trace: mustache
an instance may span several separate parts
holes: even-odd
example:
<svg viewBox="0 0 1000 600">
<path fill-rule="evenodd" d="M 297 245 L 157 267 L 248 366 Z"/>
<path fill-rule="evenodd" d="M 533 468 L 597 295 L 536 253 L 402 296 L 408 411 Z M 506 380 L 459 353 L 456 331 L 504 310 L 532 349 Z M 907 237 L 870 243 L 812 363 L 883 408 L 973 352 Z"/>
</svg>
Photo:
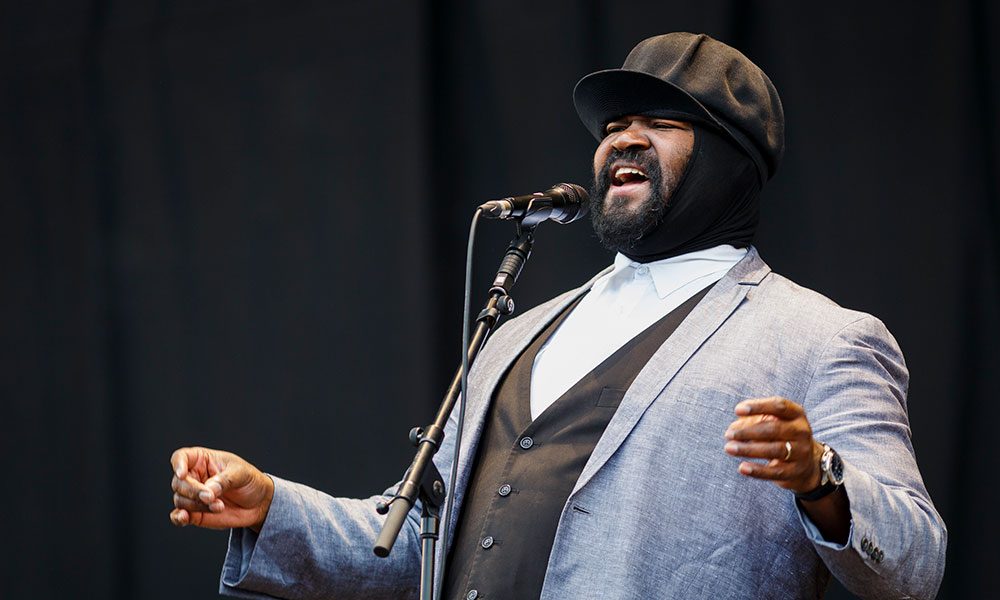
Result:
<svg viewBox="0 0 1000 600">
<path fill-rule="evenodd" d="M 627 148 L 621 151 L 614 149 L 609 153 L 601 170 L 599 176 L 611 179 L 610 170 L 613 164 L 618 161 L 630 162 L 640 166 L 647 175 L 649 179 L 659 179 L 660 175 L 660 164 L 652 150 L 642 150 L 635 148 Z"/>
<path fill-rule="evenodd" d="M 650 183 L 654 190 L 658 190 L 662 184 L 662 174 L 659 162 L 653 150 L 642 150 L 635 148 L 627 148 L 623 150 L 611 149 L 603 165 L 594 175 L 593 183 L 589 200 L 593 210 L 595 205 L 603 203 L 604 199 L 612 184 L 611 166 L 618 160 L 635 164 L 645 172 Z"/>
</svg>

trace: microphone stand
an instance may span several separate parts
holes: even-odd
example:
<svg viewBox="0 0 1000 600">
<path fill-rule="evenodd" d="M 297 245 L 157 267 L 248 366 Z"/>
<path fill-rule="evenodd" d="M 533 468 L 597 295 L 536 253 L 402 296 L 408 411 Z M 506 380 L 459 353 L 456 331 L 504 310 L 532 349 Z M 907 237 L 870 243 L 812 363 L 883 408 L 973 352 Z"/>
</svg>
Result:
<svg viewBox="0 0 1000 600">
<path fill-rule="evenodd" d="M 433 600 L 434 571 L 436 544 L 439 537 L 440 509 L 446 494 L 444 480 L 432 460 L 444 439 L 445 427 L 456 402 L 461 394 L 461 365 L 447 391 L 433 423 L 423 428 L 415 427 L 410 431 L 409 440 L 418 448 L 414 458 L 395 494 L 387 503 L 379 502 L 376 509 L 379 514 L 388 514 L 374 547 L 374 554 L 383 558 L 388 556 L 411 509 L 418 499 L 421 504 L 421 555 L 420 600 Z M 516 234 L 510 243 L 491 286 L 485 306 L 476 319 L 476 327 L 470 339 L 468 359 L 470 365 L 501 317 L 513 313 L 514 305 L 510 292 L 532 249 L 534 229 L 545 217 L 530 216 L 517 222 Z"/>
</svg>

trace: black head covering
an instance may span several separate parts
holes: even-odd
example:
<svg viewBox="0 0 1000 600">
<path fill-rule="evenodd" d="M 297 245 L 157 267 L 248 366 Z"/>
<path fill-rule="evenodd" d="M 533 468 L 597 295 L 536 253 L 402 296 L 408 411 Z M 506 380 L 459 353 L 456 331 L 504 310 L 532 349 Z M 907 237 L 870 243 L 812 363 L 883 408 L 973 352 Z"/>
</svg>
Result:
<svg viewBox="0 0 1000 600">
<path fill-rule="evenodd" d="M 662 196 L 653 194 L 645 214 L 639 217 L 640 223 L 617 224 L 626 231 L 615 231 L 605 216 L 604 198 L 611 184 L 607 167 L 597 173 L 590 196 L 591 213 L 595 228 L 603 243 L 612 250 L 621 252 L 632 260 L 645 263 L 723 244 L 744 247 L 751 244 L 759 219 L 760 186 L 755 163 L 724 134 L 707 125 L 693 122 L 694 141 L 691 155 L 681 176 L 664 206 Z M 624 152 L 612 151 L 606 161 L 608 166 L 620 158 L 630 159 L 643 167 L 649 176 L 649 184 L 655 190 L 663 190 L 663 176 L 653 150 L 639 151 L 627 148 Z M 684 118 L 674 114 L 671 118 Z"/>
<path fill-rule="evenodd" d="M 723 244 L 743 247 L 751 245 L 759 220 L 760 185 L 755 163 L 723 135 L 711 128 L 695 124 L 695 145 L 680 184 L 670 196 L 663 218 L 656 228 L 642 236 L 631 248 L 621 249 L 622 253 L 637 262 L 649 262 Z"/>
</svg>

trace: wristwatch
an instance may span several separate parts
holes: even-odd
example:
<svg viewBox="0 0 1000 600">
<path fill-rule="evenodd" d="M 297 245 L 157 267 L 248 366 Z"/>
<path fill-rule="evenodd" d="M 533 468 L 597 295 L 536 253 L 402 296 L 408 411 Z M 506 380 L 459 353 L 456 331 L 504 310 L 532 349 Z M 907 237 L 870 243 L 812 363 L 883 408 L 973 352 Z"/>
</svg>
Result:
<svg viewBox="0 0 1000 600">
<path fill-rule="evenodd" d="M 844 468 L 843 463 L 839 455 L 829 445 L 823 444 L 823 453 L 820 460 L 821 476 L 821 480 L 820 485 L 815 489 L 804 493 L 795 492 L 796 499 L 807 501 L 812 501 L 820 499 L 836 491 L 843 484 Z"/>
</svg>

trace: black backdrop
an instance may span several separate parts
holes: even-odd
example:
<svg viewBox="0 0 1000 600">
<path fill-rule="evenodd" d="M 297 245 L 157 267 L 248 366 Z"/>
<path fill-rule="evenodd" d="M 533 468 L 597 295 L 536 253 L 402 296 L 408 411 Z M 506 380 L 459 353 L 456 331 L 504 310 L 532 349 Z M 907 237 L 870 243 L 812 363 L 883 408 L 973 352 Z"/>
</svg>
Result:
<svg viewBox="0 0 1000 600">
<path fill-rule="evenodd" d="M 533 191 L 562 180 L 587 183 L 594 142 L 578 123 L 569 96 L 582 74 L 618 64 L 642 37 L 671 30 L 705 31 L 744 50 L 770 74 L 784 98 L 788 127 L 786 161 L 767 190 L 758 246 L 774 269 L 847 305 L 879 315 L 900 340 L 912 373 L 910 409 L 915 444 L 927 485 L 951 532 L 943 599 L 990 596 L 999 530 L 993 424 L 998 423 L 1000 190 L 998 105 L 1000 8 L 990 0 L 814 3 L 705 0 L 699 2 L 429 1 L 336 2 L 95 0 L 89 3 L 45 1 L 0 4 L 0 236 L 3 472 L 0 595 L 5 598 L 213 598 L 226 535 L 169 526 L 168 455 L 178 445 L 197 443 L 233 449 L 272 471 L 341 495 L 365 495 L 396 479 L 409 459 L 405 430 L 429 418 L 459 357 L 462 256 L 471 209 L 486 198 Z M 515 297 L 523 309 L 584 280 L 611 260 L 586 225 L 545 225 Z M 506 224 L 492 224 L 482 233 L 476 280 L 477 303 L 511 232 Z"/>
</svg>

